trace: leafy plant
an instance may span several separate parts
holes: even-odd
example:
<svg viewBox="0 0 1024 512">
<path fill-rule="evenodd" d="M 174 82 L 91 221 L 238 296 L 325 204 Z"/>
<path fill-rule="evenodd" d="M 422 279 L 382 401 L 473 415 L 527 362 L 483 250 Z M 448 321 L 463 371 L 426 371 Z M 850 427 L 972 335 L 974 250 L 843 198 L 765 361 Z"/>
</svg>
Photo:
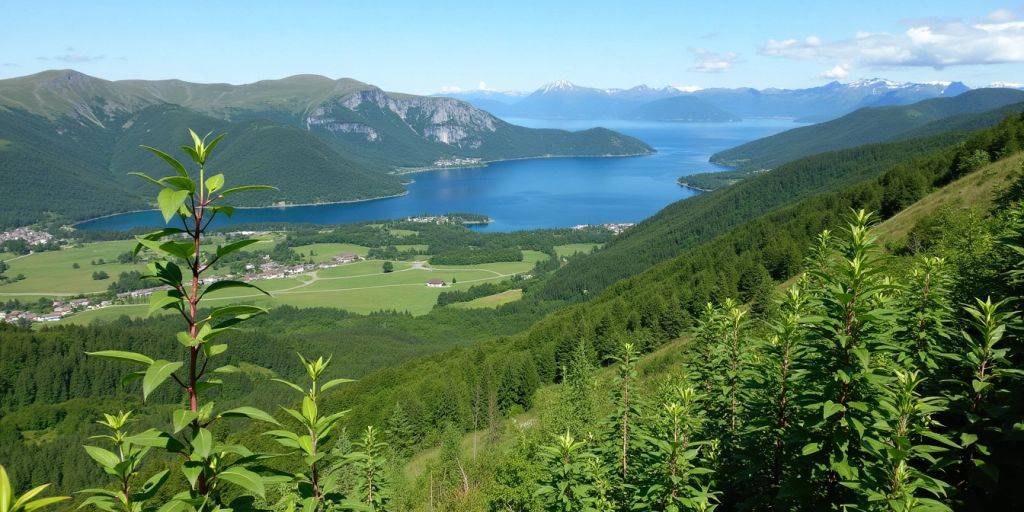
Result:
<svg viewBox="0 0 1024 512">
<path fill-rule="evenodd" d="M 104 420 L 97 422 L 109 430 L 110 434 L 94 436 L 94 439 L 105 440 L 110 444 L 113 451 L 97 446 L 88 445 L 84 447 L 89 456 L 100 465 L 104 472 L 113 477 L 117 490 L 103 489 L 87 489 L 80 492 L 89 496 L 80 506 L 91 506 L 107 512 L 139 512 L 157 509 L 157 505 L 148 504 L 168 479 L 169 470 L 164 470 L 152 475 L 138 490 L 134 487 L 144 459 L 152 448 L 147 441 L 159 437 L 159 431 L 149 430 L 135 436 L 128 434 L 125 429 L 133 415 L 130 411 L 104 415 Z M 142 440 L 143 444 L 135 444 L 136 439 Z"/>
<path fill-rule="evenodd" d="M 69 499 L 69 497 L 61 496 L 53 497 L 35 498 L 40 494 L 50 485 L 48 484 L 41 485 L 30 490 L 19 496 L 15 495 L 8 475 L 4 467 L 0 464 L 0 512 L 31 512 L 54 504 Z"/>
<path fill-rule="evenodd" d="M 224 135 L 201 138 L 190 130 L 192 145 L 181 146 L 197 169 L 192 175 L 179 160 L 156 148 L 143 146 L 170 166 L 175 174 L 157 179 L 142 173 L 131 173 L 159 187 L 157 203 L 165 221 L 178 220 L 182 227 L 169 227 L 138 237 L 135 253 L 147 248 L 163 259 L 149 263 L 149 278 L 168 290 L 151 295 L 149 311 L 168 310 L 178 312 L 186 328 L 176 333 L 176 340 L 185 350 L 184 360 L 165 360 L 134 352 L 107 350 L 89 353 L 94 356 L 123 361 L 142 366 L 142 370 L 131 373 L 127 379 L 141 379 L 143 401 L 170 379 L 181 390 L 184 407 L 173 412 L 168 431 L 120 439 L 141 454 L 144 447 L 160 447 L 180 456 L 179 470 L 188 482 L 189 489 L 173 497 L 174 506 L 181 510 L 212 510 L 224 506 L 229 484 L 246 493 L 262 495 L 265 489 L 264 480 L 254 469 L 262 457 L 239 445 L 216 441 L 211 428 L 217 420 L 227 417 L 243 417 L 276 424 L 276 420 L 264 411 L 248 406 L 215 413 L 213 401 L 202 401 L 203 394 L 223 383 L 215 375 L 238 371 L 233 365 L 211 367 L 209 363 L 226 351 L 227 345 L 219 342 L 236 330 L 238 324 L 264 313 L 264 309 L 249 305 L 233 305 L 216 308 L 207 313 L 201 311 L 202 298 L 213 292 L 236 288 L 261 289 L 247 282 L 227 280 L 204 283 L 203 275 L 219 259 L 259 241 L 254 239 L 238 240 L 216 248 L 210 256 L 203 249 L 204 234 L 218 215 L 231 215 L 234 209 L 223 201 L 240 192 L 273 188 L 260 185 L 248 185 L 226 188 L 224 174 L 207 175 L 206 163 Z M 105 455 L 99 457 L 110 464 L 123 485 L 134 473 L 134 459 L 127 453 L 123 462 L 116 462 Z M 92 502 L 96 506 L 106 505 L 105 501 L 97 499 Z M 122 503 L 135 501 L 127 495 Z M 94 447 L 90 452 L 101 453 Z"/>
<path fill-rule="evenodd" d="M 300 354 L 299 357 L 309 379 L 308 388 L 303 387 L 283 379 L 272 379 L 288 386 L 302 396 L 301 410 L 285 407 L 281 408 L 298 423 L 301 429 L 298 433 L 286 430 L 273 430 L 266 433 L 301 459 L 308 472 L 295 475 L 294 482 L 297 486 L 297 493 L 302 499 L 303 510 L 324 510 L 326 495 L 331 489 L 325 489 L 322 462 L 325 456 L 325 450 L 331 434 L 339 422 L 348 411 L 342 411 L 325 415 L 321 413 L 319 399 L 322 393 L 336 386 L 352 380 L 339 378 L 321 382 L 323 375 L 330 363 L 330 358 L 325 359 L 321 357 L 314 360 L 308 360 Z"/>
</svg>

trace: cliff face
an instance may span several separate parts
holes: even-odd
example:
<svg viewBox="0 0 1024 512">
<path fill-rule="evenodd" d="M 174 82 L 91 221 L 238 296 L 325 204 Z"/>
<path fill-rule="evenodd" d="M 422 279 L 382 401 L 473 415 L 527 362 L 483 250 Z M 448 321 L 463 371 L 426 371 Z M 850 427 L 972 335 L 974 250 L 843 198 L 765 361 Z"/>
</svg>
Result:
<svg viewBox="0 0 1024 512">
<path fill-rule="evenodd" d="M 392 115 L 413 134 L 428 141 L 456 147 L 478 148 L 483 144 L 485 135 L 496 131 L 500 121 L 488 113 L 463 102 L 448 98 L 393 95 L 377 88 L 352 93 L 317 106 L 304 119 L 308 129 L 323 129 L 336 133 L 364 133 L 367 142 L 381 141 L 381 134 L 371 125 L 375 121 L 386 121 Z"/>
</svg>

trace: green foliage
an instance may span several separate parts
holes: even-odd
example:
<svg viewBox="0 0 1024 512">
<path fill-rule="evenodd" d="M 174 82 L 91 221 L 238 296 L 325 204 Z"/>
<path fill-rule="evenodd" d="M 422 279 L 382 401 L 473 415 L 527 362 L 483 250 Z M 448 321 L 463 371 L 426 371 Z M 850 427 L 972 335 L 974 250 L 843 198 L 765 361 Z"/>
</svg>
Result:
<svg viewBox="0 0 1024 512">
<path fill-rule="evenodd" d="M 980 89 L 949 98 L 938 98 L 926 100 L 910 105 L 863 108 L 835 120 L 795 129 L 747 143 L 712 155 L 712 161 L 752 169 L 770 168 L 817 153 L 881 142 L 910 138 L 918 135 L 922 130 L 927 132 L 932 124 L 948 118 L 981 113 L 1012 104 L 1020 104 L 1024 99 L 1024 94 L 1014 90 L 996 89 Z"/>
<path fill-rule="evenodd" d="M 68 499 L 68 497 L 61 496 L 57 497 L 35 498 L 50 485 L 46 484 L 34 488 L 20 495 L 16 495 L 10 481 L 7 473 L 4 467 L 0 464 L 0 512 L 31 512 Z"/>
</svg>

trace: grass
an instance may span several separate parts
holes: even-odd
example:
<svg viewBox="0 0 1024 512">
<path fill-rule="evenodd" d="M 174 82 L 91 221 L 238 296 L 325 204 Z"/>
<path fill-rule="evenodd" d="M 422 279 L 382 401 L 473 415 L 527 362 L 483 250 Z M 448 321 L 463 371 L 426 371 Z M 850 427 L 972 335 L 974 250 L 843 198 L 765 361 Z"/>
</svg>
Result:
<svg viewBox="0 0 1024 512">
<path fill-rule="evenodd" d="M 382 261 L 368 260 L 316 271 L 314 275 L 304 275 L 281 279 L 256 281 L 256 285 L 271 293 L 269 297 L 254 291 L 235 289 L 224 290 L 210 294 L 211 306 L 217 306 L 232 303 L 247 303 L 268 307 L 287 305 L 299 307 L 334 307 L 358 313 L 367 313 L 383 310 L 407 311 L 415 315 L 426 314 L 433 308 L 440 293 L 454 289 L 464 290 L 475 284 L 505 280 L 514 274 L 528 272 L 533 268 L 534 261 L 492 263 L 477 265 L 432 267 L 399 261 L 394 263 L 395 271 L 387 274 L 381 273 Z M 117 306 L 78 313 L 61 322 L 83 324 L 98 320 L 111 320 L 125 315 L 133 317 L 144 316 L 149 308 L 145 303 Z M 426 287 L 427 280 L 436 278 L 446 281 L 450 285 L 443 288 Z M 538 252 L 534 255 L 524 255 L 526 260 L 535 260 L 536 255 L 546 256 Z M 504 297 L 506 303 L 515 297 Z"/>
<path fill-rule="evenodd" d="M 554 247 L 556 254 L 559 258 L 569 257 L 579 253 L 588 254 L 601 246 L 601 244 L 593 243 L 576 243 L 572 244 L 568 244 L 556 246 Z"/>
<path fill-rule="evenodd" d="M 368 254 L 369 248 L 359 245 L 343 243 L 316 243 L 294 247 L 292 249 L 304 257 L 308 256 L 311 250 L 316 253 L 312 258 L 314 262 L 320 263 L 325 262 L 342 253 L 355 253 L 364 258 Z"/>
<path fill-rule="evenodd" d="M 465 309 L 482 308 L 495 308 L 501 305 L 516 301 L 521 299 L 523 295 L 522 289 L 515 289 L 479 298 L 464 302 L 452 304 L 453 308 Z"/>
<path fill-rule="evenodd" d="M 146 269 L 143 264 L 125 264 L 117 263 L 117 255 L 133 249 L 135 241 L 110 241 L 93 243 L 67 249 L 30 254 L 24 257 L 8 261 L 9 270 L 4 273 L 12 277 L 24 273 L 24 280 L 0 286 L 0 297 L 20 297 L 24 294 L 32 294 L 36 296 L 58 296 L 100 292 L 105 291 L 110 283 L 122 272 Z M 105 280 L 92 280 L 92 274 L 97 271 L 106 272 L 110 277 Z M 104 259 L 107 263 L 100 265 L 92 265 L 91 261 Z M 76 269 L 72 266 L 76 263 L 80 266 Z"/>
<path fill-rule="evenodd" d="M 401 229 L 389 229 L 388 232 L 392 235 L 400 237 L 412 236 L 418 234 L 417 231 Z"/>
<path fill-rule="evenodd" d="M 932 192 L 878 226 L 879 239 L 884 242 L 905 238 L 920 221 L 944 207 L 968 208 L 983 205 L 991 205 L 1001 190 L 1012 183 L 1014 179 L 1020 175 L 1024 154 L 1018 154 L 1012 157 L 995 162 L 937 190 Z"/>
</svg>

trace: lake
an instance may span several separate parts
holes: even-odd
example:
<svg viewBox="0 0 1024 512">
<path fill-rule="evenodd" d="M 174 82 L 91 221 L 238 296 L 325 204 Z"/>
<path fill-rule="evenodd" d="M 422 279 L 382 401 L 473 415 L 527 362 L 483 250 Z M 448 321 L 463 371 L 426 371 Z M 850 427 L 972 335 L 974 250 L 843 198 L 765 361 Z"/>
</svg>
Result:
<svg viewBox="0 0 1024 512">
<path fill-rule="evenodd" d="M 396 219 L 414 215 L 465 212 L 488 215 L 494 222 L 474 229 L 485 231 L 502 231 L 639 221 L 650 216 L 668 204 L 696 194 L 676 183 L 679 176 L 723 169 L 708 162 L 710 155 L 723 149 L 799 126 L 788 119 L 754 119 L 731 123 L 669 123 L 614 121 L 567 121 L 508 119 L 512 123 L 530 127 L 578 130 L 601 125 L 641 139 L 659 151 L 655 155 L 633 157 L 528 159 L 493 163 L 485 167 L 432 171 L 409 175 L 414 181 L 404 196 L 360 202 L 304 206 L 237 209 L 232 219 L 218 219 L 217 226 L 254 222 L 284 222 L 334 224 L 370 220 Z M 161 217 L 156 210 L 121 214 L 88 221 L 76 226 L 83 229 L 117 230 L 164 225 Z"/>
</svg>

